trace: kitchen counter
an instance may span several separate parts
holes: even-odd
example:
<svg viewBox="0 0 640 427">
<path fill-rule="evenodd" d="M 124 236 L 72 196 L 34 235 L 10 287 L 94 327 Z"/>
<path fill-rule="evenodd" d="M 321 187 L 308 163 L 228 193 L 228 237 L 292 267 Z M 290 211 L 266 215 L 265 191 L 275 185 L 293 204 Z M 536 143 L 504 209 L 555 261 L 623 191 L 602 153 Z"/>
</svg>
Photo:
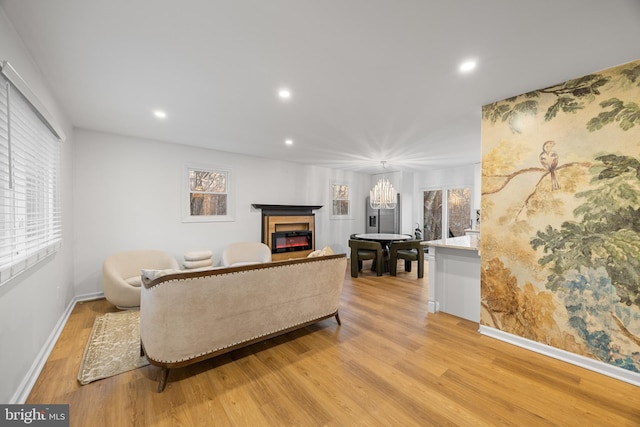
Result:
<svg viewBox="0 0 640 427">
<path fill-rule="evenodd" d="M 467 235 L 458 237 L 423 242 L 424 246 L 429 246 L 429 252 L 426 258 L 429 266 L 428 271 L 429 294 L 428 311 L 434 313 L 441 311 L 476 322 L 480 321 L 480 254 L 478 248 L 478 235 Z"/>
<path fill-rule="evenodd" d="M 478 241 L 479 239 L 477 235 L 466 235 L 462 236 L 438 240 L 428 241 L 422 243 L 423 245 L 433 247 L 440 247 L 461 249 L 468 250 L 478 250 Z"/>
</svg>

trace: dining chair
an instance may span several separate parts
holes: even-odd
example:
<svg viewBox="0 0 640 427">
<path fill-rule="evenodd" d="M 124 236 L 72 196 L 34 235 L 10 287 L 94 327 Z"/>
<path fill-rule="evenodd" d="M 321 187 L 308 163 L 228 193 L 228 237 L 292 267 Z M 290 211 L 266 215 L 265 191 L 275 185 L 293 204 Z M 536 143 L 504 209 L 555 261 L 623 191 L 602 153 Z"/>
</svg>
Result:
<svg viewBox="0 0 640 427">
<path fill-rule="evenodd" d="M 349 246 L 351 249 L 351 277 L 358 277 L 358 273 L 361 271 L 363 262 L 365 260 L 373 260 L 372 271 L 375 269 L 377 276 L 382 276 L 383 261 L 384 261 L 381 243 L 377 242 L 353 239 L 349 239 Z"/>
<path fill-rule="evenodd" d="M 399 259 L 403 259 L 404 261 L 406 272 L 411 272 L 412 261 L 417 261 L 418 265 L 417 278 L 424 278 L 424 248 L 420 240 L 407 240 L 405 241 L 392 242 L 390 246 L 390 273 L 393 277 L 397 275 L 397 264 Z"/>
</svg>

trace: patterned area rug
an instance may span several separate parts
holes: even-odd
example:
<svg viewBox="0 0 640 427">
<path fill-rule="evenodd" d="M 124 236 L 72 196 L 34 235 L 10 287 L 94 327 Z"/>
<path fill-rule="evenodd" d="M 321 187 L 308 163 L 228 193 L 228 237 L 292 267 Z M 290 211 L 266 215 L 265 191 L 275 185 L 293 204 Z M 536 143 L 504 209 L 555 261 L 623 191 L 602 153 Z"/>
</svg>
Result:
<svg viewBox="0 0 640 427">
<path fill-rule="evenodd" d="M 96 318 L 84 353 L 78 376 L 79 381 L 83 386 L 94 381 L 112 376 L 138 368 L 149 364 L 145 357 L 140 355 L 139 310 L 129 310 L 121 312 L 107 313 Z"/>
</svg>

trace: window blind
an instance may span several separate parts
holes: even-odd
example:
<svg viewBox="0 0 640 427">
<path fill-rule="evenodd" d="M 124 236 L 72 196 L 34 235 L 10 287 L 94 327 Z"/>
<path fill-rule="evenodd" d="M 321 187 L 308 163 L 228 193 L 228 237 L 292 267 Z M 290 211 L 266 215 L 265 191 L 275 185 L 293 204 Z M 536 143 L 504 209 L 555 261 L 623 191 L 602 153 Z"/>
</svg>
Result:
<svg viewBox="0 0 640 427">
<path fill-rule="evenodd" d="M 55 252 L 62 244 L 62 214 L 61 210 L 59 173 L 60 165 L 60 141 L 52 132 L 50 124 L 43 120 L 44 116 L 5 74 L 4 69 L 0 78 L 0 284 L 4 283 Z"/>
</svg>

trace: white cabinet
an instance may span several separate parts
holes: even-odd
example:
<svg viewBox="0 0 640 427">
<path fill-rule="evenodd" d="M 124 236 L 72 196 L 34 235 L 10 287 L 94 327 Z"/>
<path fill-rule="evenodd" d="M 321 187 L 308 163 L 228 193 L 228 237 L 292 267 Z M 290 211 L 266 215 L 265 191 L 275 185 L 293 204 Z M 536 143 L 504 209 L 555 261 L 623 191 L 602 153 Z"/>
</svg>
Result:
<svg viewBox="0 0 640 427">
<path fill-rule="evenodd" d="M 442 311 L 478 323 L 480 319 L 480 258 L 477 248 L 477 236 L 464 236 L 454 238 L 428 242 L 429 250 L 428 263 L 429 293 L 428 312 Z"/>
</svg>

